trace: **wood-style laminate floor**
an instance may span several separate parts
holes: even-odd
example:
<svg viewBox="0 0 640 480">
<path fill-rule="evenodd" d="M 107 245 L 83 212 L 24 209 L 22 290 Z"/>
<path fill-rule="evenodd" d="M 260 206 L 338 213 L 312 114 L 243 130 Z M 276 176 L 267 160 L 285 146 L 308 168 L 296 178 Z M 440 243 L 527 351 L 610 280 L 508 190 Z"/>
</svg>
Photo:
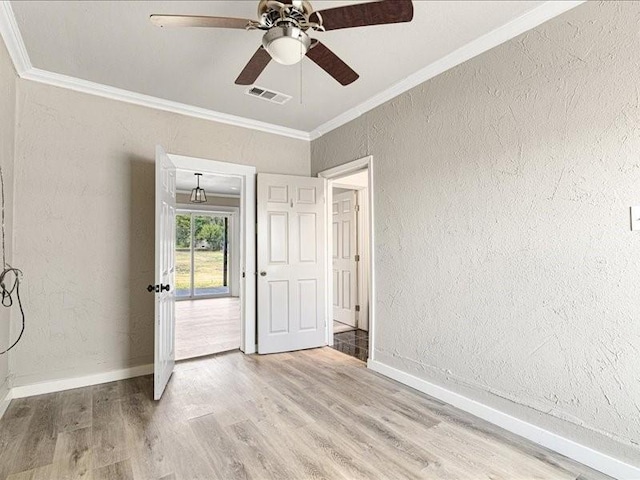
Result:
<svg viewBox="0 0 640 480">
<path fill-rule="evenodd" d="M 185 300 L 176 302 L 176 324 L 175 337 L 176 359 L 179 360 L 214 354 L 240 348 L 241 341 L 240 304 L 238 297 L 225 297 L 209 299 Z"/>
<path fill-rule="evenodd" d="M 607 477 L 503 431 L 366 369 L 362 362 L 329 348 L 257 357 L 235 352 L 179 363 L 161 402 L 152 401 L 152 376 L 145 377 L 12 401 L 0 424 L 0 480 L 81 479 L 223 479 L 457 479 L 601 479 Z"/>
</svg>

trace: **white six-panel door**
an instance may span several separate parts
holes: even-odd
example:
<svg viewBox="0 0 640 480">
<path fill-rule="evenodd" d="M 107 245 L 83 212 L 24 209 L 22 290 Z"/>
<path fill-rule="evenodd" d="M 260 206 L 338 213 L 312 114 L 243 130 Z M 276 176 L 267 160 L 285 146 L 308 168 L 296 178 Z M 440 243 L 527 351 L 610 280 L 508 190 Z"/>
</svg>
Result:
<svg viewBox="0 0 640 480">
<path fill-rule="evenodd" d="M 174 284 L 175 269 L 176 167 L 163 149 L 159 145 L 156 149 L 156 203 L 155 220 L 156 224 L 155 241 L 155 286 L 157 290 L 153 293 L 155 297 L 155 338 L 154 361 L 154 399 L 159 400 L 172 374 L 175 362 L 174 334 L 175 330 L 175 303 Z"/>
<path fill-rule="evenodd" d="M 333 276 L 332 280 L 333 292 L 333 319 L 356 328 L 357 278 L 357 268 L 356 255 L 357 251 L 356 224 L 356 191 L 350 191 L 332 196 L 332 252 Z"/>
<path fill-rule="evenodd" d="M 296 350 L 326 345 L 325 328 L 326 324 L 325 259 L 325 180 L 317 178 L 267 174 L 259 174 L 257 193 L 258 253 L 258 353 L 271 353 Z"/>
</svg>

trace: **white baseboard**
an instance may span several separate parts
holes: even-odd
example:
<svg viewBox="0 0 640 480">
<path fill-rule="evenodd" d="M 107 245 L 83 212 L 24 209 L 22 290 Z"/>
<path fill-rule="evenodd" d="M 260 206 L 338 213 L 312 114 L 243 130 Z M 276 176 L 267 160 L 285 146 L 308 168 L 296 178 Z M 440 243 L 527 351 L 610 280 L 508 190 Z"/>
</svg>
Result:
<svg viewBox="0 0 640 480">
<path fill-rule="evenodd" d="M 9 389 L 6 394 L 4 398 L 0 400 L 0 420 L 2 417 L 6 411 L 12 399 L 12 393 L 11 389 Z"/>
<path fill-rule="evenodd" d="M 94 385 L 120 380 L 136 377 L 153 373 L 154 364 L 148 364 L 139 366 L 105 372 L 86 376 L 62 379 L 13 387 L 10 392 L 11 398 L 20 398 L 61 391 Z"/>
<path fill-rule="evenodd" d="M 640 468 L 633 466 L 532 424 L 519 419 L 476 401 L 441 387 L 375 360 L 368 360 L 368 367 L 381 374 L 460 409 L 527 439 L 610 476 L 623 480 L 640 480 Z"/>
</svg>

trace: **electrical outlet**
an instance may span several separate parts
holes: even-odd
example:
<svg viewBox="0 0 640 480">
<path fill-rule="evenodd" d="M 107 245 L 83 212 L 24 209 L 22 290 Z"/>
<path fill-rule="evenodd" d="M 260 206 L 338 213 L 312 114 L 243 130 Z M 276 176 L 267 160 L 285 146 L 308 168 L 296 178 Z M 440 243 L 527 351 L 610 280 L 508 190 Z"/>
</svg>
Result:
<svg viewBox="0 0 640 480">
<path fill-rule="evenodd" d="M 631 208 L 630 206 L 631 224 L 631 231 L 636 231 L 640 230 L 640 206 L 632 206 Z"/>
</svg>

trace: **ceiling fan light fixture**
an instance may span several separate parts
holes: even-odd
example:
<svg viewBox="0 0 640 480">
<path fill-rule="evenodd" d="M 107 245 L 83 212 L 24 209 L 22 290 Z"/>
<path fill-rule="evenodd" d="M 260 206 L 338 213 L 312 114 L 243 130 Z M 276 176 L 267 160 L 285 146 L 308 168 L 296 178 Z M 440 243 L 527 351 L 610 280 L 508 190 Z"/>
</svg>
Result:
<svg viewBox="0 0 640 480">
<path fill-rule="evenodd" d="M 286 25 L 288 26 L 280 26 L 272 27 L 263 37 L 263 46 L 274 60 L 279 63 L 285 65 L 292 65 L 298 63 L 303 59 L 310 47 L 311 41 L 310 37 L 302 30 L 294 26 Z"/>
</svg>

